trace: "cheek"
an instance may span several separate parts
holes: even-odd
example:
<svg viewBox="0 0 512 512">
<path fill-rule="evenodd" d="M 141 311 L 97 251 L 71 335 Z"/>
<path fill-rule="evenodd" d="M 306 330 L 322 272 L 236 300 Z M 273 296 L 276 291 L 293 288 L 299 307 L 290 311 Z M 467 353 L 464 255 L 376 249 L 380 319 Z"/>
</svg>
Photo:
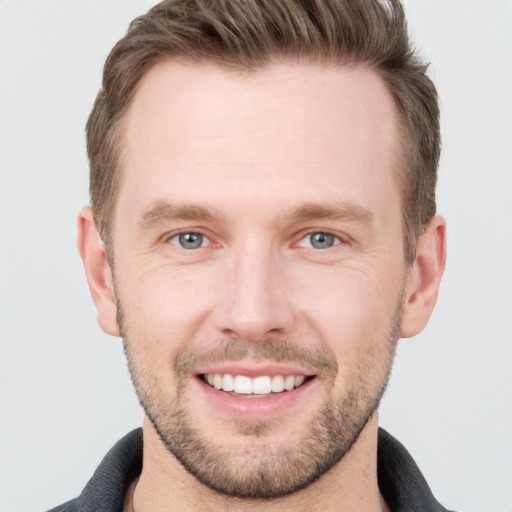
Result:
<svg viewBox="0 0 512 512">
<path fill-rule="evenodd" d="M 131 279 L 132 285 L 124 287 L 120 295 L 120 301 L 124 315 L 123 328 L 128 355 L 131 361 L 131 370 L 142 391 L 151 394 L 158 391 L 165 393 L 170 400 L 176 399 L 178 383 L 174 369 L 176 359 L 190 342 L 197 337 L 203 320 L 205 307 L 201 304 L 202 294 L 198 292 L 197 286 L 183 286 L 179 278 L 159 273 L 142 280 Z"/>
<path fill-rule="evenodd" d="M 194 271 L 173 268 L 164 265 L 157 268 L 145 268 L 141 266 L 136 273 L 125 272 L 123 276 L 119 276 L 119 294 L 125 319 L 125 330 L 142 345 L 152 344 L 159 340 L 159 346 L 167 348 L 167 353 L 177 350 L 196 336 L 215 299 L 216 286 L 212 281 L 212 274 L 200 270 Z"/>
<path fill-rule="evenodd" d="M 310 294 L 305 295 L 300 314 L 316 331 L 321 340 L 335 356 L 340 366 L 340 371 L 351 371 L 358 366 L 361 358 L 368 354 L 389 351 L 389 332 L 395 321 L 396 313 L 401 294 L 402 286 L 399 276 L 390 279 L 382 278 L 380 273 L 360 267 L 337 269 L 316 282 L 323 284 L 310 288 Z"/>
<path fill-rule="evenodd" d="M 322 319 L 322 324 L 334 330 L 331 334 L 343 332 L 350 327 L 360 329 L 374 329 L 378 332 L 394 312 L 396 304 L 400 296 L 402 286 L 400 279 L 389 279 L 382 273 L 353 266 L 351 268 L 331 269 L 323 275 L 318 275 L 313 282 L 315 286 L 302 287 L 308 290 L 304 295 L 304 313 L 315 312 L 314 316 Z"/>
</svg>

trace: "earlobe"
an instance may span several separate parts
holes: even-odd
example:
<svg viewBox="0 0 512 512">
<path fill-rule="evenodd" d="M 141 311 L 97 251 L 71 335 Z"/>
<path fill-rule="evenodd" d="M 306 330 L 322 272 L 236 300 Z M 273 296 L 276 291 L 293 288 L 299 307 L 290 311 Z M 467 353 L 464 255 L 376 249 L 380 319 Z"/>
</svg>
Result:
<svg viewBox="0 0 512 512">
<path fill-rule="evenodd" d="M 403 338 L 415 336 L 424 329 L 429 319 L 437 299 L 440 284 L 446 262 L 446 222 L 441 216 L 435 216 L 430 222 L 425 231 L 418 240 L 415 260 L 409 271 L 404 296 L 404 303 L 400 333 Z"/>
<path fill-rule="evenodd" d="M 108 334 L 115 336 L 120 336 L 119 327 L 117 321 L 117 307 L 115 303 L 113 281 L 112 275 L 105 251 L 91 207 L 86 206 L 80 210 L 78 217 L 77 243 L 79 252 L 82 259 L 91 295 L 96 306 L 98 322 L 101 328 Z"/>
</svg>

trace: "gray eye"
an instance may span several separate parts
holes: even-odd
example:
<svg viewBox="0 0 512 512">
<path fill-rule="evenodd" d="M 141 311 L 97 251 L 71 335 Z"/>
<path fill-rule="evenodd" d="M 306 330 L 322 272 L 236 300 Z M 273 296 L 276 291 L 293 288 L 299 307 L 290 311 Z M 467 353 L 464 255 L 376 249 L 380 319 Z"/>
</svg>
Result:
<svg viewBox="0 0 512 512">
<path fill-rule="evenodd" d="M 320 233 L 314 233 L 309 235 L 309 239 L 311 246 L 316 249 L 326 249 L 334 246 L 337 238 L 333 235 L 327 233 L 323 233 L 319 232 Z"/>
<path fill-rule="evenodd" d="M 182 233 L 172 238 L 177 240 L 178 244 L 185 249 L 197 249 L 203 246 L 204 240 L 204 236 L 199 233 Z"/>
</svg>

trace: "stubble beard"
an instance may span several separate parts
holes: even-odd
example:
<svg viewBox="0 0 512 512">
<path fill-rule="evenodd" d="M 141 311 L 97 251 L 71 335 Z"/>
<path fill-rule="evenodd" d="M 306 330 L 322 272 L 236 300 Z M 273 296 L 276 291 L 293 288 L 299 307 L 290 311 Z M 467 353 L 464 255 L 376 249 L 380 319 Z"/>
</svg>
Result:
<svg viewBox="0 0 512 512">
<path fill-rule="evenodd" d="M 194 419 L 187 408 L 188 403 L 185 394 L 186 374 L 199 361 L 243 360 L 254 361 L 267 359 L 293 363 L 304 361 L 318 365 L 324 385 L 331 388 L 337 373 L 337 364 L 332 356 L 324 350 L 306 350 L 297 348 L 291 341 L 282 339 L 268 339 L 256 344 L 247 345 L 237 340 L 226 340 L 209 353 L 199 353 L 192 348 L 185 348 L 175 361 L 174 370 L 177 385 L 174 397 L 169 399 L 170 393 L 161 392 L 154 372 L 146 367 L 127 331 L 120 304 L 118 300 L 118 318 L 129 369 L 136 392 L 142 407 L 168 451 L 200 482 L 214 491 L 231 497 L 247 499 L 271 499 L 285 496 L 309 486 L 339 463 L 351 449 L 378 407 L 388 382 L 399 336 L 402 302 L 398 303 L 392 323 L 379 344 L 367 344 L 370 348 L 360 355 L 355 381 L 347 384 L 344 396 L 330 397 L 316 414 L 304 425 L 304 418 L 296 418 L 303 432 L 302 438 L 289 446 L 274 446 L 265 435 L 278 427 L 272 420 L 240 421 L 235 425 L 239 433 L 248 437 L 242 448 L 235 445 L 217 446 L 194 426 Z"/>
</svg>

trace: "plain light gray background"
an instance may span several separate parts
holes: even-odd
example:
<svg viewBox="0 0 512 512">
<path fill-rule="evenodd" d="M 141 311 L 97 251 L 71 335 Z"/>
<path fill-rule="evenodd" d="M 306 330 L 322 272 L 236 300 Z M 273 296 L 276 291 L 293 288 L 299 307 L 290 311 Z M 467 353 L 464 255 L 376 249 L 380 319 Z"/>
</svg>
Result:
<svg viewBox="0 0 512 512">
<path fill-rule="evenodd" d="M 142 415 L 131 387 L 119 340 L 103 335 L 95 321 L 95 313 L 75 246 L 75 217 L 80 206 L 88 202 L 88 175 L 83 129 L 98 88 L 103 62 L 113 44 L 124 33 L 130 20 L 153 4 L 148 0 L 0 0 L 0 90 L 1 94 L 0 201 L 1 214 L 0 261 L 0 511 L 41 511 L 78 495 L 105 453 L 118 438 L 141 423 Z M 512 511 L 512 271 L 512 2 L 508 0 L 406 0 L 412 37 L 432 65 L 432 73 L 440 93 L 443 118 L 443 151 L 439 188 L 439 211 L 448 219 L 449 260 L 438 304 L 427 330 L 416 339 L 402 340 L 390 387 L 381 410 L 381 424 L 401 440 L 412 453 L 438 498 L 448 507 L 468 511 Z"/>
</svg>

